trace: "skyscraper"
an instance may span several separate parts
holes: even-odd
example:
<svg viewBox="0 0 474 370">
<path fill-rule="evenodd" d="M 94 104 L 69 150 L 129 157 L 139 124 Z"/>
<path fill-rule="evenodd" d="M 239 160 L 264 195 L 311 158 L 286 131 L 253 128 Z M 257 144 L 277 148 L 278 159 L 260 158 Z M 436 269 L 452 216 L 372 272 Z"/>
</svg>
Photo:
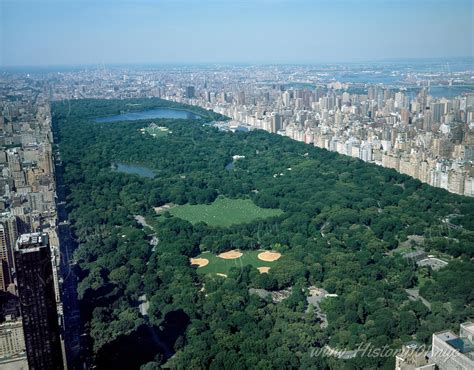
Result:
<svg viewBox="0 0 474 370">
<path fill-rule="evenodd" d="M 51 258 L 48 235 L 43 233 L 22 234 L 17 242 L 15 249 L 15 259 L 16 275 L 20 300 L 28 362 L 30 370 L 51 369 L 63 369 L 58 317 L 56 305 Z"/>
<path fill-rule="evenodd" d="M 6 292 L 11 282 L 11 276 L 7 262 L 3 259 L 0 259 L 0 290 Z"/>
<path fill-rule="evenodd" d="M 12 281 L 11 269 L 13 269 L 14 265 L 13 251 L 15 242 L 18 236 L 17 221 L 16 217 L 12 215 L 0 218 L 0 290 L 6 291 L 9 285 Z"/>
<path fill-rule="evenodd" d="M 443 103 L 432 103 L 430 106 L 430 110 L 432 113 L 432 121 L 435 123 L 441 123 L 441 118 L 443 117 L 445 110 L 445 104 Z"/>
<path fill-rule="evenodd" d="M 431 131 L 432 124 L 433 120 L 432 118 L 432 114 L 431 110 L 427 107 L 424 114 L 423 121 L 423 127 L 422 127 L 424 131 Z"/>
<path fill-rule="evenodd" d="M 282 117 L 281 115 L 277 113 L 273 113 L 271 119 L 271 132 L 274 133 L 275 133 L 282 128 Z"/>
<path fill-rule="evenodd" d="M 240 105 L 245 105 L 246 103 L 245 92 L 243 91 L 239 91 L 237 97 L 237 104 Z"/>
<path fill-rule="evenodd" d="M 195 97 L 195 87 L 193 86 L 187 86 L 186 89 L 186 98 L 191 99 Z"/>
</svg>

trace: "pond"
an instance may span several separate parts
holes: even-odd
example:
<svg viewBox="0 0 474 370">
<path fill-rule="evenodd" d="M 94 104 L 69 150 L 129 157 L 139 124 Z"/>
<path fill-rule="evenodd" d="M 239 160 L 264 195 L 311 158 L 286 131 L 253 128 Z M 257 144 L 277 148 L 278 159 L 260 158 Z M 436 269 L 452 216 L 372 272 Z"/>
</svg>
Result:
<svg viewBox="0 0 474 370">
<path fill-rule="evenodd" d="M 115 171 L 128 174 L 135 174 L 143 177 L 152 178 L 155 176 L 155 173 L 150 169 L 146 167 L 136 165 L 120 163 L 114 163 L 113 162 L 112 167 Z"/>
</svg>

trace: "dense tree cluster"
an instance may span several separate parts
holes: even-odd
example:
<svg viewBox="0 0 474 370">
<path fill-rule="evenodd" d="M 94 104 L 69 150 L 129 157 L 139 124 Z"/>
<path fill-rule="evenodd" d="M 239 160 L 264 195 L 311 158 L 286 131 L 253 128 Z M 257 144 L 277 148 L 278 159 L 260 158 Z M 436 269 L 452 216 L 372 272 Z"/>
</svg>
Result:
<svg viewBox="0 0 474 370">
<path fill-rule="evenodd" d="M 418 181 L 395 172 L 265 132 L 235 133 L 221 132 L 203 122 L 223 118 L 213 113 L 156 99 L 129 100 L 80 100 L 53 104 L 54 137 L 58 143 L 64 168 L 63 182 L 67 190 L 67 207 L 78 245 L 75 255 L 81 280 L 78 288 L 82 315 L 93 344 L 94 357 L 100 366 L 131 367 L 149 362 L 144 368 L 151 369 L 167 361 L 168 366 L 182 368 L 342 368 L 393 368 L 393 358 L 357 358 L 346 361 L 333 358 L 311 357 L 311 349 L 327 344 L 335 348 L 356 348 L 361 343 L 399 347 L 404 340 L 428 341 L 433 331 L 457 326 L 459 322 L 474 316 L 472 285 L 474 242 L 474 201 L 422 184 Z M 281 216 L 226 228 L 214 228 L 201 223 L 194 225 L 166 214 L 158 217 L 152 209 L 163 204 L 210 203 L 219 195 L 235 198 L 248 196 L 260 207 L 279 208 L 285 212 Z M 234 248 L 247 249 L 270 248 L 282 252 L 282 262 L 267 275 L 249 267 L 232 270 L 228 278 L 201 276 L 189 264 L 189 258 L 205 250 L 219 252 Z M 126 122 L 98 123 L 91 118 L 128 110 L 149 109 L 158 107 L 175 107 L 191 109 L 205 118 L 198 120 L 175 120 L 167 119 Z M 395 250 L 410 235 L 424 235 L 426 249 L 453 259 L 447 267 L 437 272 L 408 263 Z M 126 351 L 117 351 L 129 339 L 141 332 L 150 334 L 150 343 L 157 343 L 141 363 L 132 363 Z M 339 296 L 321 302 L 329 323 L 324 329 L 306 300 L 307 286 L 315 285 Z M 126 175 L 112 169 L 111 164 L 120 162 L 145 166 L 157 173 L 154 178 Z M 276 290 L 292 287 L 291 296 L 280 303 L 249 294 L 249 287 Z M 155 139 L 139 130 L 153 121 L 169 128 L 172 134 Z M 405 289 L 415 287 L 432 303 L 431 310 L 419 301 L 410 301 Z M 141 316 L 138 307 L 144 294 L 150 304 L 147 317 Z M 154 231 L 138 225 L 134 215 L 144 215 Z M 236 154 L 245 156 L 230 171 L 224 168 Z M 449 214 L 460 227 L 448 227 L 444 220 Z M 160 242 L 153 249 L 149 243 L 152 233 L 156 233 Z"/>
</svg>

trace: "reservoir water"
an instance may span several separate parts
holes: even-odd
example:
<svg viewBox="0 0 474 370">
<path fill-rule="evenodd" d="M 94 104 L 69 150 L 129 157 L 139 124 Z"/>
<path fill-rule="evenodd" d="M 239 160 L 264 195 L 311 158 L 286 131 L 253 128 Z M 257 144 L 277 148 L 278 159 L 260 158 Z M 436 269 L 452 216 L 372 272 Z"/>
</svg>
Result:
<svg viewBox="0 0 474 370">
<path fill-rule="evenodd" d="M 149 178 L 153 178 L 155 176 L 154 172 L 150 169 L 146 167 L 128 164 L 120 163 L 115 163 L 111 165 L 113 166 L 112 167 L 115 171 L 128 174 L 134 174 L 145 177 Z"/>
<path fill-rule="evenodd" d="M 158 108 L 149 110 L 139 111 L 123 113 L 118 115 L 99 117 L 95 118 L 95 121 L 99 123 L 107 122 L 128 121 L 147 119 L 167 118 L 170 119 L 200 119 L 201 117 L 194 113 L 188 111 L 169 108 Z"/>
</svg>

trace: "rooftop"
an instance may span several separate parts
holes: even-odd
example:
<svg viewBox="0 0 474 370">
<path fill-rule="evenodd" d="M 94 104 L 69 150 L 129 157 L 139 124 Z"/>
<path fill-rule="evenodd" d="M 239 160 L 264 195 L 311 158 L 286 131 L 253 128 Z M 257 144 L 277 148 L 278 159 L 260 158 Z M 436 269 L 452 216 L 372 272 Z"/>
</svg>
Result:
<svg viewBox="0 0 474 370">
<path fill-rule="evenodd" d="M 436 337 L 445 342 L 451 347 L 460 353 L 467 357 L 472 361 L 474 361 L 474 342 L 468 338 L 462 338 L 458 336 L 451 331 L 446 331 L 440 332 L 434 334 Z M 467 325 L 474 326 L 474 323 L 467 323 Z"/>
<path fill-rule="evenodd" d="M 403 255 L 403 257 L 407 258 L 411 258 L 423 256 L 427 253 L 423 250 L 415 250 L 417 251 L 410 252 Z"/>
<path fill-rule="evenodd" d="M 465 322 L 467 323 L 463 323 L 461 326 L 465 329 L 474 334 L 474 322 Z"/>
<path fill-rule="evenodd" d="M 446 342 L 449 340 L 455 339 L 459 337 L 456 334 L 449 330 L 441 332 L 440 332 L 433 334 L 441 340 Z"/>
<path fill-rule="evenodd" d="M 15 249 L 19 251 L 25 251 L 23 252 L 36 250 L 40 247 L 48 244 L 48 235 L 45 233 L 28 233 L 20 235 L 17 241 Z"/>
</svg>

